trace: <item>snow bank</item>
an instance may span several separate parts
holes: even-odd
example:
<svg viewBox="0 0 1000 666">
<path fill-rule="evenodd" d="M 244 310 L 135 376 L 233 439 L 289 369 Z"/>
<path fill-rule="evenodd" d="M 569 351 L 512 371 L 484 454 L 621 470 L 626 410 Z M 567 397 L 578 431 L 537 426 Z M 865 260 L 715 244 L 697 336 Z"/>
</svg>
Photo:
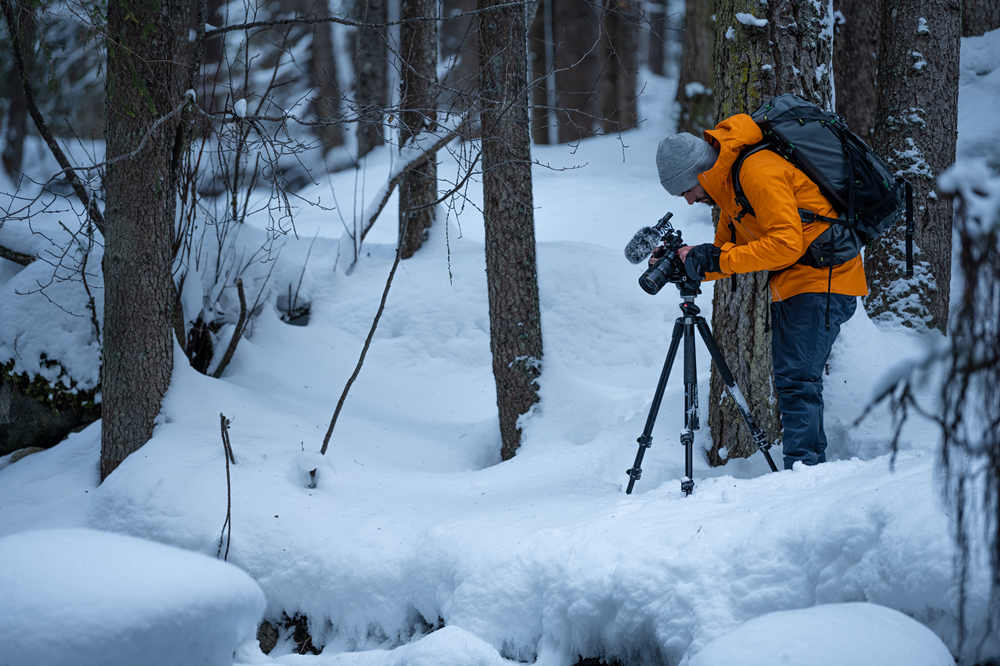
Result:
<svg viewBox="0 0 1000 666">
<path fill-rule="evenodd" d="M 236 567 L 208 557 L 132 537 L 81 529 L 27 531 L 0 539 L 0 588 L 3 592 L 3 605 L 0 609 L 0 663 L 11 666 L 219 666 L 233 664 L 233 652 L 240 643 L 253 637 L 265 603 L 262 591 L 250 577 Z"/>
<path fill-rule="evenodd" d="M 860 664 L 875 664 L 917 666 L 953 666 L 954 659 L 939 638 L 923 625 L 894 610 L 869 603 L 848 603 L 823 605 L 797 610 L 772 613 L 754 619 L 713 641 L 691 658 L 682 662 L 682 666 L 771 666 L 776 663 L 785 666 L 856 666 Z"/>
</svg>

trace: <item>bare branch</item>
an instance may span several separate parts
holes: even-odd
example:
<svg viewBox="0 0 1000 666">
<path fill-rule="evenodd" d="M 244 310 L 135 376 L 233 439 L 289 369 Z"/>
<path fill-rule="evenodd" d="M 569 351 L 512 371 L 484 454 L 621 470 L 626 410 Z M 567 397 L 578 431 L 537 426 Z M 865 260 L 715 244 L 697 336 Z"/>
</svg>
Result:
<svg viewBox="0 0 1000 666">
<path fill-rule="evenodd" d="M 83 204 L 89 217 L 103 235 L 105 230 L 104 218 L 97 206 L 96 201 L 88 193 L 83 184 L 73 171 L 68 159 L 54 138 L 37 106 L 32 89 L 26 74 L 22 49 L 11 0 L 0 0 L 0 4 L 7 24 L 13 54 L 30 114 L 38 130 L 55 158 L 67 175 L 77 196 Z"/>
<path fill-rule="evenodd" d="M 37 259 L 35 256 L 28 254 L 21 253 L 1 245 L 0 246 L 0 258 L 2 258 L 19 264 L 25 267 Z"/>
<path fill-rule="evenodd" d="M 238 278 L 235 283 L 238 291 L 240 306 L 240 314 L 236 326 L 224 355 L 212 376 L 216 378 L 221 377 L 222 373 L 228 365 L 234 355 L 236 348 L 245 328 L 248 315 L 246 300 L 242 279 Z"/>
</svg>

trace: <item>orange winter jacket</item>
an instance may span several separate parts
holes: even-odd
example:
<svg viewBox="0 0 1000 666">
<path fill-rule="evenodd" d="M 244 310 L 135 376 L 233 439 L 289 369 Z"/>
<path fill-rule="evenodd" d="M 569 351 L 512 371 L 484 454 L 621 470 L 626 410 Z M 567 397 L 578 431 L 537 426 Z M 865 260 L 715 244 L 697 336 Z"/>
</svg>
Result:
<svg viewBox="0 0 1000 666">
<path fill-rule="evenodd" d="M 714 128 L 705 132 L 705 138 L 719 149 L 719 156 L 713 167 L 697 176 L 700 184 L 721 209 L 714 244 L 721 248 L 720 263 L 721 273 L 707 273 L 706 280 L 722 278 L 732 274 L 759 271 L 776 271 L 769 283 L 773 301 L 781 301 L 801 293 L 834 293 L 858 296 L 868 294 L 861 255 L 833 268 L 816 268 L 797 263 L 811 242 L 829 227 L 826 222 L 803 223 L 798 210 L 803 209 L 828 217 L 836 217 L 837 213 L 817 187 L 802 171 L 773 151 L 763 150 L 748 156 L 740 170 L 740 183 L 756 215 L 747 214 L 737 223 L 740 210 L 732 180 L 731 169 L 743 149 L 763 140 L 762 132 L 748 114 L 738 114 L 723 121 Z"/>
</svg>

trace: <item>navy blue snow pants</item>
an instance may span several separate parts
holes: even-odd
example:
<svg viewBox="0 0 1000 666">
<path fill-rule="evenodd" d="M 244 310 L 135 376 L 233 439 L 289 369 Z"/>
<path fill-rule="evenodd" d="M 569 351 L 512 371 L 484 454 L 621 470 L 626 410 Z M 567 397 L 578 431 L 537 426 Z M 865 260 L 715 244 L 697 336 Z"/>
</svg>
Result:
<svg viewBox="0 0 1000 666">
<path fill-rule="evenodd" d="M 838 294 L 805 293 L 771 304 L 772 342 L 775 387 L 783 429 L 783 457 L 785 469 L 790 469 L 794 462 L 814 465 L 825 461 L 827 441 L 823 426 L 822 374 L 833 344 L 843 323 L 855 313 L 857 297 Z M 829 296 L 829 326 L 827 326 L 827 300 Z"/>
</svg>

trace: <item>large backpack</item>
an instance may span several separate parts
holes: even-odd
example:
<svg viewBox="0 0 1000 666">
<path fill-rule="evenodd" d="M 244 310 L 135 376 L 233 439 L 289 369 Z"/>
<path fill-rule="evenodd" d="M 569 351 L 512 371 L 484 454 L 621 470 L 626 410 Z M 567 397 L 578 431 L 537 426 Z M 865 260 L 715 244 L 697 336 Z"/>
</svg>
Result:
<svg viewBox="0 0 1000 666">
<path fill-rule="evenodd" d="M 751 115 L 764 134 L 763 141 L 745 149 L 732 168 L 732 180 L 741 210 L 736 221 L 753 210 L 740 185 L 739 172 L 745 158 L 761 150 L 772 150 L 802 170 L 818 187 L 838 213 L 838 218 L 824 217 L 809 211 L 799 210 L 803 222 L 828 222 L 831 226 L 812 243 L 798 262 L 817 267 L 833 267 L 856 256 L 863 245 L 884 233 L 906 215 L 907 274 L 912 272 L 912 188 L 905 180 L 895 178 L 890 168 L 868 145 L 849 130 L 841 118 L 793 94 L 783 94 L 766 102 Z"/>
</svg>

